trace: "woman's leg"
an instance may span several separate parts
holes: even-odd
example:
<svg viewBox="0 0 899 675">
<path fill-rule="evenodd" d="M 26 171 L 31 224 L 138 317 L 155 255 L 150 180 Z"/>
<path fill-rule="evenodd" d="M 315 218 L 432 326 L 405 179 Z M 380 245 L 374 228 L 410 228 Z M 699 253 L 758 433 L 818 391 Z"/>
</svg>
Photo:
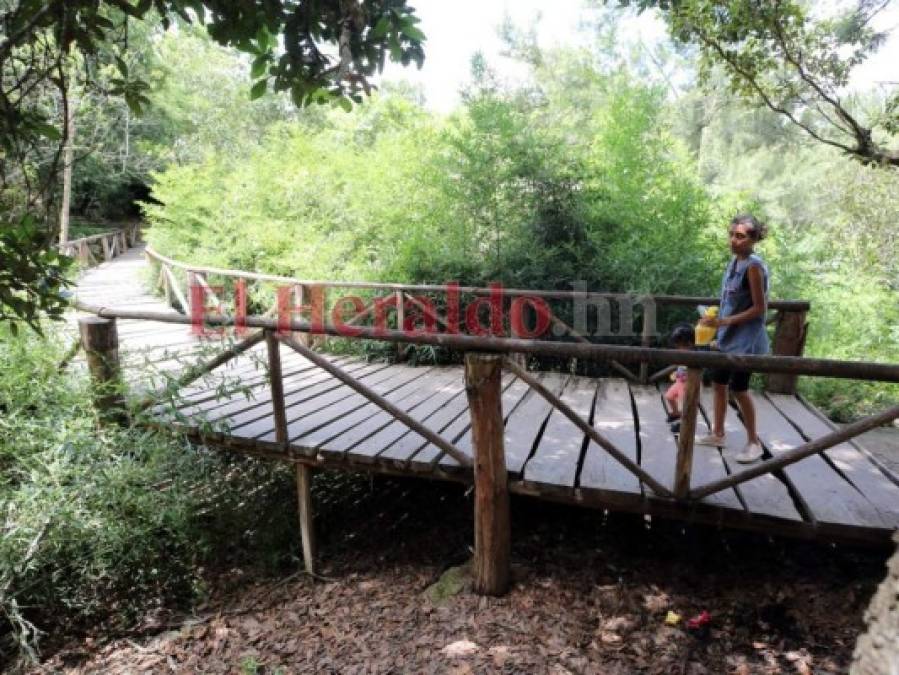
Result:
<svg viewBox="0 0 899 675">
<path fill-rule="evenodd" d="M 728 385 L 714 382 L 714 416 L 712 433 L 718 436 L 724 436 L 724 425 L 727 408 L 728 389 Z"/>
<path fill-rule="evenodd" d="M 750 377 L 749 373 L 739 372 L 735 374 L 732 383 L 732 390 L 739 407 L 747 434 L 747 443 L 759 443 L 757 432 L 756 413 L 754 404 L 748 390 L 748 385 Z"/>
<path fill-rule="evenodd" d="M 759 441 L 757 434 L 756 421 L 756 414 L 754 404 L 751 397 L 747 391 L 733 392 L 740 409 L 747 434 L 747 443 L 758 443 Z"/>
</svg>

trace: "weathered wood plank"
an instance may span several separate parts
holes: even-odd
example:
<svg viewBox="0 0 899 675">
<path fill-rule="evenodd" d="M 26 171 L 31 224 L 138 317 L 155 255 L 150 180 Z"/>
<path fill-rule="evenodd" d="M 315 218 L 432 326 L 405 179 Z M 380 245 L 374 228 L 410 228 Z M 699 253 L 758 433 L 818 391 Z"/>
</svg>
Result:
<svg viewBox="0 0 899 675">
<path fill-rule="evenodd" d="M 626 381 L 618 378 L 600 379 L 593 414 L 593 426 L 635 462 L 638 461 L 637 442 L 630 392 Z M 587 448 L 579 479 L 579 487 L 584 490 L 600 491 L 611 496 L 623 495 L 627 498 L 642 498 L 642 487 L 639 480 L 601 447 L 591 441 Z"/>
<path fill-rule="evenodd" d="M 470 430 L 470 416 L 466 397 L 462 397 L 460 401 L 453 399 L 452 403 L 455 410 L 455 416 L 445 425 L 439 428 L 438 433 L 452 443 L 456 443 Z M 412 471 L 421 472 L 430 472 L 434 470 L 438 463 L 444 460 L 444 453 L 438 447 L 419 436 L 421 441 L 410 457 L 407 465 Z M 505 373 L 502 380 L 502 386 L 504 391 L 510 387 L 515 379 L 512 375 Z M 446 458 L 448 469 L 457 466 L 451 458 Z M 428 425 L 436 430 L 439 426 L 432 420 Z"/>
<path fill-rule="evenodd" d="M 534 434 L 528 438 L 528 424 L 519 424 L 520 416 L 516 416 L 516 421 L 510 425 L 509 420 L 510 416 L 515 414 L 523 398 L 535 394 L 526 383 L 518 379 L 514 379 L 510 384 L 504 386 L 502 397 L 502 408 L 506 416 L 504 432 L 504 443 L 506 451 L 507 469 L 510 463 L 515 469 L 508 469 L 516 474 L 520 473 L 522 467 L 529 456 L 532 450 L 537 429 L 533 429 Z M 457 447 L 468 455 L 473 457 L 473 442 L 470 424 L 455 443 Z M 449 468 L 455 468 L 457 464 L 454 459 L 445 455 L 439 458 L 439 464 Z M 555 381 L 557 374 L 547 373 L 550 380 Z M 559 379 L 567 380 L 567 375 Z M 562 390 L 560 385 L 555 392 Z"/>
<path fill-rule="evenodd" d="M 285 394 L 285 406 L 288 417 L 288 435 L 291 439 L 297 432 L 302 418 L 341 401 L 352 395 L 353 391 L 323 371 L 315 384 L 293 389 Z M 258 409 L 254 408 L 248 411 L 237 413 L 229 418 L 230 433 L 241 437 L 257 439 L 274 442 L 273 420 L 269 414 L 261 414 Z M 378 382 L 393 376 L 387 364 L 371 364 L 355 370 L 353 374 L 360 379 L 371 378 L 367 381 Z"/>
<path fill-rule="evenodd" d="M 413 434 L 418 439 L 418 447 L 427 441 L 418 434 L 397 420 L 393 420 L 390 424 L 368 438 L 363 446 L 358 446 L 352 450 L 354 461 L 367 461 L 392 462 L 400 457 L 404 460 L 408 457 L 409 451 L 398 450 L 398 447 L 406 436 Z M 464 402 L 464 381 L 458 369 L 453 368 L 454 376 L 431 396 L 408 412 L 416 420 L 439 433 L 440 419 L 439 412 L 451 404 L 459 396 Z M 386 454 L 394 449 L 403 454 L 398 457 Z M 360 455 L 364 451 L 366 455 Z"/>
<path fill-rule="evenodd" d="M 385 412 L 372 402 L 354 414 L 354 420 L 348 419 L 335 424 L 333 429 L 324 428 L 318 432 L 322 435 L 332 434 L 318 445 L 321 454 L 338 457 L 350 452 L 356 460 L 372 460 L 384 447 L 384 434 L 389 428 L 393 429 L 394 438 L 400 434 L 402 428 L 409 428 Z M 443 401 L 447 391 L 460 390 L 461 379 L 459 369 L 451 367 L 441 367 L 415 380 L 412 390 L 399 397 L 392 393 L 389 399 L 419 422 L 421 417 L 416 413 L 419 409 L 433 400 Z"/>
<path fill-rule="evenodd" d="M 552 406 L 547 400 L 530 389 L 526 383 L 516 380 L 503 394 L 503 409 L 507 415 L 504 432 L 504 441 L 507 470 L 512 474 L 519 475 L 528 458 L 533 451 L 539 432 L 552 410 Z M 567 374 L 547 372 L 541 374 L 540 382 L 556 395 L 561 392 L 569 378 Z M 466 433 L 466 448 L 470 443 L 470 433 Z M 463 442 L 460 438 L 460 449 Z M 513 403 L 517 398 L 519 402 Z"/>
<path fill-rule="evenodd" d="M 808 504 L 820 526 L 842 526 L 884 528 L 889 526 L 874 505 L 828 465 L 822 457 L 814 455 L 784 468 L 785 473 Z M 759 437 L 770 453 L 775 456 L 806 443 L 802 437 L 782 414 L 763 396 L 755 392 L 750 392 L 757 411 Z"/>
<path fill-rule="evenodd" d="M 312 434 L 302 439 L 302 443 L 307 446 L 314 446 L 324 455 L 333 459 L 343 456 L 348 449 L 364 442 L 368 437 L 397 420 L 374 403 L 369 401 L 351 414 L 317 430 Z M 430 387 L 439 387 L 444 383 L 458 378 L 458 372 L 448 374 L 444 368 L 433 368 L 426 374 L 411 377 L 404 385 L 385 394 L 385 398 L 405 412 L 408 412 L 435 393 Z M 356 453 L 361 455 L 376 454 L 375 450 L 367 452 L 360 448 Z"/>
<path fill-rule="evenodd" d="M 523 472 L 523 478 L 526 482 L 574 488 L 580 459 L 586 436 L 571 421 L 557 410 L 552 410 L 534 454 L 526 463 Z M 562 391 L 560 399 L 567 404 L 587 422 L 590 418 L 596 392 L 597 384 L 596 380 L 574 376 Z"/>
<path fill-rule="evenodd" d="M 830 460 L 877 509 L 888 525 L 899 529 L 899 487 L 886 478 L 859 450 L 847 442 L 843 442 L 824 452 Z M 800 429 L 805 440 L 813 440 L 834 431 L 792 395 L 769 393 L 766 396 L 780 413 Z"/>
<path fill-rule="evenodd" d="M 848 440 L 849 444 L 857 449 L 873 464 L 879 469 L 882 474 L 895 484 L 899 486 L 899 474 L 888 465 L 872 451 L 869 440 L 870 436 L 862 435 Z M 797 399 L 813 414 L 833 431 L 837 431 L 840 428 L 818 409 L 799 394 L 797 394 Z"/>
<path fill-rule="evenodd" d="M 178 417 L 196 417 L 208 422 L 228 419 L 229 427 L 245 416 L 258 413 L 260 417 L 267 415 L 269 405 L 271 401 L 266 372 L 249 387 L 249 392 L 237 391 L 222 398 L 206 399 L 190 406 L 180 408 L 177 412 Z M 283 385 L 286 391 L 294 392 L 298 389 L 304 389 L 320 382 L 334 379 L 313 367 L 302 369 L 290 375 L 285 375 Z M 293 401 L 285 396 L 285 403 Z M 361 368 L 360 364 L 352 370 Z"/>
<path fill-rule="evenodd" d="M 337 419 L 341 419 L 355 412 L 369 403 L 368 399 L 344 385 L 334 392 L 344 393 L 344 386 L 349 394 L 341 397 L 325 405 L 321 405 L 321 401 L 327 394 L 312 401 L 316 408 L 298 416 L 294 416 L 289 425 L 289 434 L 291 445 L 305 450 L 315 448 L 315 432 Z M 379 379 L 375 378 L 366 381 L 366 385 L 372 390 L 383 396 L 403 387 L 419 376 L 415 369 L 394 366 L 385 370 L 385 377 Z M 273 431 L 259 437 L 264 443 L 274 440 Z"/>
<path fill-rule="evenodd" d="M 631 391 L 637 412 L 640 443 L 640 464 L 650 473 L 667 487 L 672 488 L 677 452 L 677 446 L 670 428 L 661 394 L 655 386 L 647 385 L 631 385 Z M 726 468 L 718 450 L 703 446 L 696 446 L 694 450 L 691 478 L 691 484 L 697 485 L 728 476 Z M 703 502 L 711 505 L 741 511 L 746 511 L 733 490 L 712 494 Z"/>
<path fill-rule="evenodd" d="M 792 499 L 786 486 L 773 475 L 766 474 L 735 487 L 736 491 L 742 498 L 751 514 L 796 521 L 803 520 Z M 729 444 L 741 443 L 745 437 L 745 429 L 738 419 L 734 410 L 730 408 L 725 418 L 725 432 Z M 713 413 L 713 390 L 709 387 L 703 387 L 700 394 L 700 406 L 705 421 L 710 421 Z M 739 470 L 741 466 L 732 459 L 732 453 L 722 453 L 710 447 L 703 447 L 702 452 L 716 452 L 721 458 L 729 475 Z M 697 482 L 697 486 L 703 483 Z"/>
<path fill-rule="evenodd" d="M 256 348 L 249 356 L 236 359 L 232 368 L 224 367 L 213 372 L 207 377 L 180 391 L 178 407 L 183 409 L 193 405 L 215 407 L 222 396 L 229 397 L 233 395 L 239 398 L 245 398 L 244 388 L 252 389 L 265 385 L 268 378 L 264 352 Z M 285 353 L 282 358 L 285 381 L 294 385 L 317 373 L 315 366 L 299 356 Z M 363 362 L 346 359 L 334 359 L 348 366 L 355 364 L 364 365 Z"/>
</svg>

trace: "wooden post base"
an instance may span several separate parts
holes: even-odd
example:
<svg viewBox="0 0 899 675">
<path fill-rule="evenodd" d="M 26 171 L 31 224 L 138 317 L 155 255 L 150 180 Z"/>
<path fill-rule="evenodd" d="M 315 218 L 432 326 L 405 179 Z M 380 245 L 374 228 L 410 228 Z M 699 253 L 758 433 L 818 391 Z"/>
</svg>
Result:
<svg viewBox="0 0 899 675">
<path fill-rule="evenodd" d="M 308 466 L 299 463 L 296 467 L 296 477 L 298 508 L 298 512 L 301 534 L 302 552 L 305 570 L 310 574 L 315 574 L 315 538 L 311 495 L 312 469 Z"/>
<path fill-rule="evenodd" d="M 115 319 L 107 319 L 94 316 L 86 316 L 78 319 L 81 344 L 84 350 L 91 378 L 94 405 L 102 417 L 109 421 L 123 423 L 128 422 L 122 384 L 119 360 L 117 331 Z"/>
<path fill-rule="evenodd" d="M 475 515 L 474 592 L 486 595 L 504 595 L 510 584 L 510 557 L 511 553 L 510 512 L 507 472 L 504 454 L 504 427 L 501 400 L 502 355 L 469 353 L 465 357 L 465 381 L 472 422 L 472 435 L 474 452 Z"/>
</svg>

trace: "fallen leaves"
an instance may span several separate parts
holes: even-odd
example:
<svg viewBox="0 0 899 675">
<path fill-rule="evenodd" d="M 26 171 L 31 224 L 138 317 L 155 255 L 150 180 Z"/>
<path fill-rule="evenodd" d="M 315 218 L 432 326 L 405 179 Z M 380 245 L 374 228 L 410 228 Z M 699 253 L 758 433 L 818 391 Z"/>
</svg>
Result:
<svg viewBox="0 0 899 675">
<path fill-rule="evenodd" d="M 441 650 L 441 654 L 450 658 L 454 658 L 470 656 L 479 651 L 478 645 L 468 640 L 462 640 L 448 644 Z"/>
<path fill-rule="evenodd" d="M 522 534 L 515 542 L 516 583 L 505 598 L 485 598 L 472 594 L 464 561 L 471 534 L 450 535 L 471 522 L 465 508 L 454 502 L 439 514 L 458 513 L 461 522 L 440 522 L 440 536 L 435 536 L 435 520 L 423 510 L 415 527 L 386 538 L 378 529 L 342 524 L 348 544 L 321 552 L 330 582 L 302 576 L 265 580 L 244 570 L 211 586 L 200 616 L 179 623 L 163 612 L 143 619 L 147 634 L 80 644 L 43 664 L 43 672 L 240 672 L 242 659 L 261 673 L 455 673 L 544 673 L 590 675 L 701 673 L 752 675 L 759 673 L 835 673 L 846 671 L 867 595 L 879 580 L 883 562 L 871 566 L 873 583 L 857 587 L 858 565 L 827 571 L 825 557 L 811 548 L 813 564 L 790 564 L 792 549 L 785 547 L 776 558 L 770 545 L 754 538 L 737 553 L 707 544 L 705 551 L 686 545 L 678 531 L 671 541 L 660 541 L 659 524 L 649 536 L 631 526 L 608 538 L 600 549 L 587 542 L 596 526 L 586 515 L 566 509 L 554 520 L 543 503 L 517 521 L 543 534 Z M 690 635 L 683 624 L 707 608 L 715 620 L 705 636 Z M 568 528 L 578 535 L 557 539 L 556 532 Z M 669 611 L 683 619 L 665 624 Z M 441 585 L 439 595 L 424 591 Z"/>
</svg>

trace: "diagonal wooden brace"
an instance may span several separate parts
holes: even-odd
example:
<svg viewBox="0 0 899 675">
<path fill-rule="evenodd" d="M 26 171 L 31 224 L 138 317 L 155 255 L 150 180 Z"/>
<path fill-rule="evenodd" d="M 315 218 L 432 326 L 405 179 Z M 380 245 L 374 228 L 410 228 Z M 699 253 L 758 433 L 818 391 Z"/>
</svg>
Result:
<svg viewBox="0 0 899 675">
<path fill-rule="evenodd" d="M 288 346 L 319 367 L 326 371 L 345 384 L 384 410 L 389 414 L 438 447 L 465 467 L 472 467 L 471 458 L 436 433 L 426 427 L 405 412 L 371 389 L 357 380 L 329 361 L 290 337 L 276 334 L 275 337 L 282 343 Z"/>
<path fill-rule="evenodd" d="M 159 401 L 167 392 L 180 389 L 250 349 L 264 339 L 264 331 L 260 330 L 224 351 L 214 358 L 206 362 L 196 364 L 190 368 L 180 377 L 176 381 L 173 389 L 169 387 L 150 395 L 144 397 L 137 405 L 137 411 L 143 411 Z"/>
<path fill-rule="evenodd" d="M 699 499 L 729 488 L 757 477 L 774 471 L 802 460 L 814 454 L 819 453 L 869 430 L 888 423 L 899 418 L 899 405 L 895 405 L 876 415 L 868 417 L 845 426 L 838 430 L 785 452 L 777 457 L 757 464 L 748 469 L 723 479 L 706 484 L 690 491 L 689 496 L 693 499 Z"/>
<path fill-rule="evenodd" d="M 507 357 L 504 361 L 504 367 L 512 372 L 526 383 L 569 419 L 595 442 L 603 448 L 627 469 L 652 489 L 657 495 L 665 497 L 674 497 L 673 493 L 662 485 L 614 445 L 559 398 L 547 389 L 529 373 Z"/>
</svg>

